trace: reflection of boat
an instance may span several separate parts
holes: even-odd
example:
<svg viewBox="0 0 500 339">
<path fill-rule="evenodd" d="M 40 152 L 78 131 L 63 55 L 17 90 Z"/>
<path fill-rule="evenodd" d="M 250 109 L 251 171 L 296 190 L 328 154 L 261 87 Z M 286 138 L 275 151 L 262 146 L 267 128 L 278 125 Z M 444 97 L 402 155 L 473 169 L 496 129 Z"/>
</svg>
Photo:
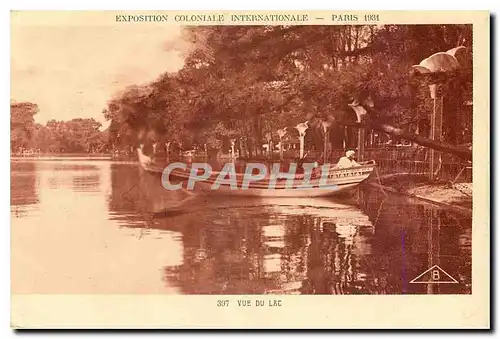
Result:
<svg viewBox="0 0 500 339">
<path fill-rule="evenodd" d="M 339 222 L 343 222 L 354 218 L 359 219 L 361 216 L 364 221 L 363 225 L 371 225 L 371 223 L 366 215 L 362 213 L 359 209 L 353 206 L 339 203 L 339 202 L 325 198 L 310 199 L 306 198 L 293 198 L 293 199 L 274 198 L 271 200 L 266 200 L 271 203 L 272 203 L 273 209 L 281 214 L 288 215 L 309 215 L 324 218 L 333 218 Z M 261 201 L 266 201 L 265 198 Z"/>
<path fill-rule="evenodd" d="M 234 181 L 226 179 L 226 172 L 213 172 L 205 179 L 196 182 L 195 186 L 197 190 L 207 192 L 224 195 L 237 196 L 302 197 L 315 197 L 331 195 L 351 190 L 355 188 L 362 182 L 368 178 L 375 168 L 375 163 L 372 161 L 356 167 L 345 169 L 338 169 L 334 168 L 329 170 L 327 178 L 320 178 L 319 175 L 315 178 L 305 181 L 303 176 L 297 175 L 292 178 L 288 178 L 281 174 L 279 176 L 269 175 L 260 180 L 247 182 L 247 188 L 243 189 L 241 185 L 245 182 L 243 174 L 234 174 Z M 153 158 L 143 153 L 142 148 L 138 148 L 138 158 L 141 165 L 146 171 L 161 176 L 164 170 L 164 166 L 155 162 Z M 170 172 L 169 179 L 176 179 L 182 182 L 188 181 L 190 177 L 190 169 L 183 169 L 175 168 Z M 218 179 L 217 185 L 214 185 Z"/>
<path fill-rule="evenodd" d="M 373 228 L 373 224 L 365 214 L 357 207 L 339 202 L 325 197 L 303 198 L 257 197 L 239 197 L 235 199 L 229 199 L 225 196 L 213 196 L 209 199 L 204 195 L 189 195 L 181 191 L 167 191 L 157 182 L 153 183 L 154 177 L 148 176 L 143 176 L 142 183 L 148 182 L 147 188 L 141 185 L 141 200 L 143 205 L 158 218 L 167 217 L 179 217 L 196 214 L 198 212 L 224 210 L 236 212 L 241 211 L 260 211 L 283 217 L 298 217 L 306 215 L 316 218 L 320 218 L 324 223 L 335 224 L 340 228 L 347 224 L 363 227 Z M 151 188 L 156 186 L 156 190 Z"/>
</svg>

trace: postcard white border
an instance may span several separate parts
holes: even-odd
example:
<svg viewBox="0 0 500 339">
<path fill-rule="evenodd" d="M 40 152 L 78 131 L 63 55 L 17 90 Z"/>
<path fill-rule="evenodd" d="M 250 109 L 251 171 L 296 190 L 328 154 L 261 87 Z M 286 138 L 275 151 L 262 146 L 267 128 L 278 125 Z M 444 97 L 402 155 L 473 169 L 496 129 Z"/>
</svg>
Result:
<svg viewBox="0 0 500 339">
<path fill-rule="evenodd" d="M 473 295 L 377 296 L 279 296 L 285 302 L 282 308 L 254 309 L 217 308 L 214 301 L 221 297 L 214 296 L 96 295 L 12 295 L 11 323 L 14 327 L 27 328 L 73 328 L 194 328 L 198 327 L 251 328 L 472 328 L 485 328 L 489 326 L 489 235 L 489 157 L 480 155 L 489 154 L 489 97 L 489 14 L 485 12 L 380 12 L 383 23 L 400 24 L 421 23 L 474 23 L 474 29 L 474 163 L 473 249 Z M 239 296 L 223 296 L 235 300 Z"/>
</svg>

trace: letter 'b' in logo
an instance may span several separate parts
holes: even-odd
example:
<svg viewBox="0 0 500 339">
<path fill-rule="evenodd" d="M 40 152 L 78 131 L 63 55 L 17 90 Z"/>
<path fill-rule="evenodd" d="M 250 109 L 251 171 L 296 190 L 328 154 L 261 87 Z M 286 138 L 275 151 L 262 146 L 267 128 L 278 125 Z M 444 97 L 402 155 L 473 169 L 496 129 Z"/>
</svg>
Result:
<svg viewBox="0 0 500 339">
<path fill-rule="evenodd" d="M 435 265 L 430 268 L 412 280 L 410 283 L 433 284 L 456 284 L 459 282 L 437 265 Z"/>
</svg>

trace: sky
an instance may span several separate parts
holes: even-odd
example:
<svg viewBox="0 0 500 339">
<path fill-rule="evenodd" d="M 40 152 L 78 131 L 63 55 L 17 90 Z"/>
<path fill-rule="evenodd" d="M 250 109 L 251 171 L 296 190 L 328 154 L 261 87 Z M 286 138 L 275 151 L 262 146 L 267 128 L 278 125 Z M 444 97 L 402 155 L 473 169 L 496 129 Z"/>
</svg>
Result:
<svg viewBox="0 0 500 339">
<path fill-rule="evenodd" d="M 45 124 L 49 119 L 68 120 L 79 117 L 84 118 L 93 118 L 102 123 L 104 128 L 110 125 L 103 118 L 102 111 L 106 106 L 107 101 L 117 92 L 121 91 L 130 85 L 150 82 L 166 71 L 173 72 L 179 70 L 183 65 L 183 53 L 171 47 L 183 46 L 180 26 L 144 25 L 113 25 L 95 26 L 87 25 L 38 25 L 24 24 L 11 26 L 11 100 L 32 102 L 38 104 L 39 112 L 35 117 L 35 122 Z"/>
</svg>

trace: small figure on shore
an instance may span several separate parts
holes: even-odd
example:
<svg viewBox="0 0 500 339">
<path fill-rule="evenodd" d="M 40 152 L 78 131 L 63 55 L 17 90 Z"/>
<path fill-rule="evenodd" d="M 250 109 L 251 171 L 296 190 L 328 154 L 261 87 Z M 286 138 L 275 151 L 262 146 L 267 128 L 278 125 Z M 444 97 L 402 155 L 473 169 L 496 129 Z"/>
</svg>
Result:
<svg viewBox="0 0 500 339">
<path fill-rule="evenodd" d="M 355 152 L 351 150 L 348 150 L 345 156 L 341 158 L 340 159 L 336 166 L 336 168 L 348 168 L 357 166 L 361 166 L 354 160 Z"/>
</svg>

